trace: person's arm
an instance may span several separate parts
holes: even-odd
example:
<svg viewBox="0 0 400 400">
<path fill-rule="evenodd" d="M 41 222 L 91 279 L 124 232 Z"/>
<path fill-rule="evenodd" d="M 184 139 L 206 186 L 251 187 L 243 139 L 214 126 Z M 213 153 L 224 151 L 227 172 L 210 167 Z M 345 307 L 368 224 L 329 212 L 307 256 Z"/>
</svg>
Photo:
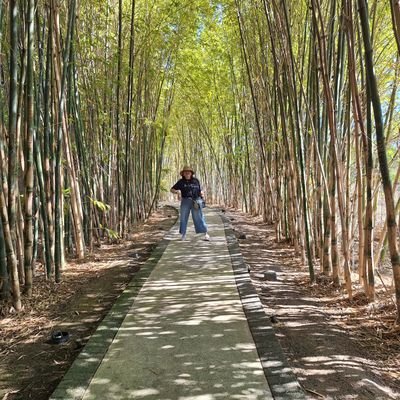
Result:
<svg viewBox="0 0 400 400">
<path fill-rule="evenodd" d="M 204 192 L 200 183 L 200 181 L 198 181 L 199 187 L 199 193 L 201 198 L 204 198 Z"/>
<path fill-rule="evenodd" d="M 180 193 L 181 192 L 180 187 L 180 181 L 178 181 L 170 190 L 171 193 L 176 194 Z"/>
</svg>

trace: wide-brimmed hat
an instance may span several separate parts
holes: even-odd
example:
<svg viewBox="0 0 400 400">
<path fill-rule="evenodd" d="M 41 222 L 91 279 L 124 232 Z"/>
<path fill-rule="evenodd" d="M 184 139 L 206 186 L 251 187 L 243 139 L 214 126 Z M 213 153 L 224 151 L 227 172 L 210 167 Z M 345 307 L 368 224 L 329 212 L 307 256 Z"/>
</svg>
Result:
<svg viewBox="0 0 400 400">
<path fill-rule="evenodd" d="M 195 170 L 191 167 L 187 165 L 185 165 L 180 172 L 181 177 L 182 176 L 184 172 L 184 171 L 188 171 L 192 172 L 193 176 L 195 174 Z"/>
</svg>

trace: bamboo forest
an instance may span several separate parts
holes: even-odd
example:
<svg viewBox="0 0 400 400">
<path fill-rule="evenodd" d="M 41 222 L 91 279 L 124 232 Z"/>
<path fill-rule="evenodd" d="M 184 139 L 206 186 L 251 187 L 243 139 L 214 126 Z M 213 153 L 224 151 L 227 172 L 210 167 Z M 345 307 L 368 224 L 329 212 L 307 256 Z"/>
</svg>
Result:
<svg viewBox="0 0 400 400">
<path fill-rule="evenodd" d="M 0 0 L 0 322 L 0 355 L 9 355 L 7 327 L 30 316 L 42 301 L 54 307 L 47 293 L 63 290 L 75 292 L 68 274 L 90 261 L 103 261 L 101 247 L 134 243 L 140 229 L 149 225 L 162 208 L 169 218 L 178 218 L 177 197 L 169 192 L 184 165 L 198 176 L 206 196 L 206 219 L 218 211 L 234 224 L 239 215 L 254 219 L 253 230 L 258 231 L 261 240 L 268 239 L 272 247 L 253 247 L 251 232 L 244 233 L 244 221 L 233 228 L 247 239 L 242 250 L 252 280 L 267 270 L 257 258 L 282 246 L 297 260 L 291 271 L 310 302 L 319 293 L 338 302 L 335 307 L 355 307 L 380 339 L 386 339 L 371 317 L 373 312 L 386 321 L 391 342 L 386 358 L 399 378 L 400 349 L 400 2 L 395 0 L 108 0 Z M 356 399 L 399 398 L 393 391 L 382 396 L 360 394 Z M 316 385 L 308 394 L 320 398 L 348 398 L 321 393 Z M 26 391 L 19 397 L 8 391 L 3 398 L 29 398 Z M 210 227 L 211 245 L 219 244 Z M 247 260 L 246 245 L 255 261 Z M 255 285 L 262 301 L 263 289 Z M 284 263 L 277 255 L 275 264 Z M 6 374 L 0 364 L 0 377 Z"/>
</svg>

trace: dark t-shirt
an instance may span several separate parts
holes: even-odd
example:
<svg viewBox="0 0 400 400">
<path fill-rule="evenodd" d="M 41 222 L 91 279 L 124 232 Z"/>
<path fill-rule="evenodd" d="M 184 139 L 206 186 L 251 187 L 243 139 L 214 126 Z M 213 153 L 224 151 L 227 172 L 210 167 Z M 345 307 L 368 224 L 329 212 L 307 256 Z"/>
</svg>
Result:
<svg viewBox="0 0 400 400">
<path fill-rule="evenodd" d="M 199 180 L 196 178 L 192 178 L 189 180 L 182 178 L 171 188 L 173 189 L 182 191 L 181 192 L 182 197 L 186 198 L 190 197 L 194 199 L 196 199 L 200 197 L 201 188 Z"/>
</svg>

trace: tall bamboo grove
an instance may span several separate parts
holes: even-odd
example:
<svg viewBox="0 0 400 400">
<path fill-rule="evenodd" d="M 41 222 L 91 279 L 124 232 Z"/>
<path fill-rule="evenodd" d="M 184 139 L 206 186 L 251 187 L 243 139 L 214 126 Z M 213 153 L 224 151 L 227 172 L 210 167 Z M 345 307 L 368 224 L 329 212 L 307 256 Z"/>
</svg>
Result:
<svg viewBox="0 0 400 400">
<path fill-rule="evenodd" d="M 397 310 L 400 316 L 400 271 L 399 250 L 400 174 L 398 96 L 400 69 L 400 8 L 396 1 L 306 0 L 292 3 L 280 0 L 198 0 L 187 2 L 168 0 L 29 0 L 0 2 L 1 79 L 0 84 L 0 158 L 1 168 L 0 207 L 0 277 L 2 298 L 12 297 L 15 310 L 22 309 L 21 291 L 29 296 L 35 288 L 35 276 L 43 271 L 48 278 L 60 281 L 69 257 L 83 259 L 97 241 L 124 238 L 132 225 L 147 218 L 165 195 L 182 163 L 194 163 L 207 191 L 208 202 L 240 208 L 274 225 L 276 240 L 290 242 L 308 267 L 311 283 L 322 273 L 351 298 L 360 289 L 370 301 L 374 301 L 376 280 L 385 265 L 391 265 Z"/>
</svg>

